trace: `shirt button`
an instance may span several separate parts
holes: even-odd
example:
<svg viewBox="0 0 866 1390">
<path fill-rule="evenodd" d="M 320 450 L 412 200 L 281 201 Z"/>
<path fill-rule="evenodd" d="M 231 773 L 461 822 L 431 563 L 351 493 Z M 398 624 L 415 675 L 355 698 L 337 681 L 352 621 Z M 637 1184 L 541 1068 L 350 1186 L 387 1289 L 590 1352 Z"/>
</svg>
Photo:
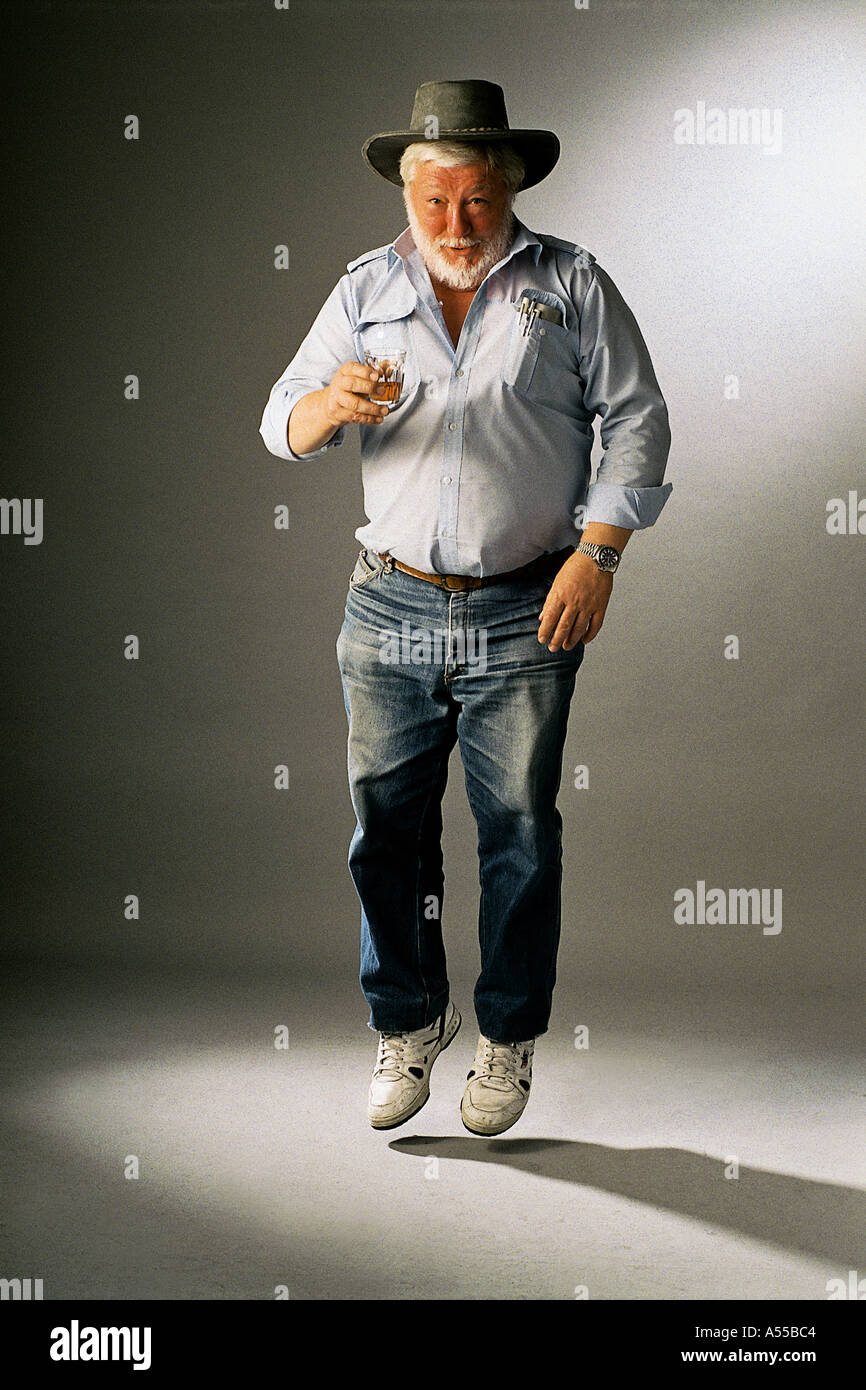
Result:
<svg viewBox="0 0 866 1390">
<path fill-rule="evenodd" d="M 451 422 L 448 426 L 449 431 L 454 431 L 457 427 L 455 423 Z"/>
<path fill-rule="evenodd" d="M 455 373 L 456 377 L 461 378 L 463 375 L 463 369 L 457 369 Z"/>
<path fill-rule="evenodd" d="M 446 476 L 442 478 L 443 485 L 447 486 L 450 485 L 452 480 L 450 476 Z"/>
</svg>

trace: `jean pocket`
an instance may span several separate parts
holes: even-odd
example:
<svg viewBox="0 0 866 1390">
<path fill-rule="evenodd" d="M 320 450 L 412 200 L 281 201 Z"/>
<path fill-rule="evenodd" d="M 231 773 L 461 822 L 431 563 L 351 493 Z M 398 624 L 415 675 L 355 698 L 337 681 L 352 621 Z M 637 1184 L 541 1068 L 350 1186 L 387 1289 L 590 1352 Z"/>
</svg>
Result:
<svg viewBox="0 0 866 1390">
<path fill-rule="evenodd" d="M 380 560 L 376 552 L 362 548 L 359 553 L 355 566 L 349 580 L 349 587 L 355 591 L 384 570 L 384 562 Z"/>
</svg>

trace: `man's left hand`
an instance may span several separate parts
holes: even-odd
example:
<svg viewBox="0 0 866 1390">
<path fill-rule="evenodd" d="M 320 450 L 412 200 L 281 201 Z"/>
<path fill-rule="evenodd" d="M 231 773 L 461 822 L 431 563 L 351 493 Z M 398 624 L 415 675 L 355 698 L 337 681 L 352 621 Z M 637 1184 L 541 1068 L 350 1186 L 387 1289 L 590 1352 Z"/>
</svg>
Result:
<svg viewBox="0 0 866 1390">
<path fill-rule="evenodd" d="M 613 574 L 600 570 L 591 556 L 575 552 L 556 574 L 546 599 L 540 617 L 538 640 L 549 645 L 549 651 L 570 650 L 581 640 L 586 643 L 594 639 L 601 628 L 613 585 Z"/>
</svg>

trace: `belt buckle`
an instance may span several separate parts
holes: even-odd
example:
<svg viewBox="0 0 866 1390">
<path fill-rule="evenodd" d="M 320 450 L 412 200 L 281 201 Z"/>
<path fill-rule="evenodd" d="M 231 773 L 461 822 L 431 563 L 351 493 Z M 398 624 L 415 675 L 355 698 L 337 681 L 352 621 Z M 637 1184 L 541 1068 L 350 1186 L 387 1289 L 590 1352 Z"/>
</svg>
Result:
<svg viewBox="0 0 866 1390">
<path fill-rule="evenodd" d="M 465 586 L 463 582 L 464 576 L 445 574 L 442 578 L 442 587 L 450 591 L 458 591 Z M 453 580 L 456 581 L 455 583 L 449 582 Z"/>
</svg>

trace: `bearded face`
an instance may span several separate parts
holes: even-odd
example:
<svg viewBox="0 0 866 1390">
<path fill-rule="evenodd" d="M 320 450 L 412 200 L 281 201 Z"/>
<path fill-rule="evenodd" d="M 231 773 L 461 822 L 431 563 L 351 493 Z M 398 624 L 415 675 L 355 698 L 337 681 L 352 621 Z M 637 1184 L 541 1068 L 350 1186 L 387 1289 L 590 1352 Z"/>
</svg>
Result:
<svg viewBox="0 0 866 1390">
<path fill-rule="evenodd" d="M 404 191 L 404 200 L 412 236 L 429 273 L 444 286 L 457 290 L 473 290 L 479 286 L 491 268 L 505 256 L 513 239 L 513 195 L 509 195 L 501 176 L 480 163 L 461 166 L 440 166 L 429 160 L 415 166 L 414 175 Z"/>
</svg>

